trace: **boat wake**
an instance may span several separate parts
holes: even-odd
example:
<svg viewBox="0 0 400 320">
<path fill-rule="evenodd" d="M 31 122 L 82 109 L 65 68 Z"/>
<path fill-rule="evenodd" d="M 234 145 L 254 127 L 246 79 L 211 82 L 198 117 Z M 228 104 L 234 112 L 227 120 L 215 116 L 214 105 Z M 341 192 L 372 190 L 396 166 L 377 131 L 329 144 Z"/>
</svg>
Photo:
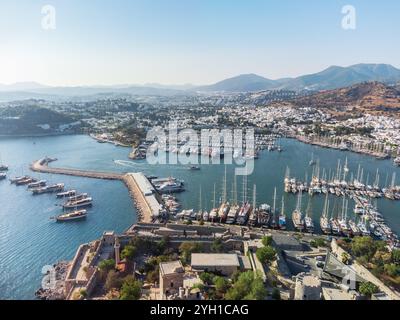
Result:
<svg viewBox="0 0 400 320">
<path fill-rule="evenodd" d="M 114 160 L 114 163 L 121 166 L 128 167 L 137 167 L 136 163 L 132 162 L 133 161 L 119 160 Z"/>
</svg>

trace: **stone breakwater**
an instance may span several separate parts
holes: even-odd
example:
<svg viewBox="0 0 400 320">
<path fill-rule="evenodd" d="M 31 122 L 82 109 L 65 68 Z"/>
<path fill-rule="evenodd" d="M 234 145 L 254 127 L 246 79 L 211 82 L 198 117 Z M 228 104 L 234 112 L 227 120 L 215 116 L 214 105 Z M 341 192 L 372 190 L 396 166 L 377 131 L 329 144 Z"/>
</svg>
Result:
<svg viewBox="0 0 400 320">
<path fill-rule="evenodd" d="M 127 186 L 134 205 L 136 207 L 138 214 L 138 221 L 146 223 L 151 223 L 153 218 L 153 213 L 149 204 L 143 194 L 143 190 L 141 190 L 133 175 L 129 174 L 124 174 L 84 170 L 67 168 L 61 168 L 49 167 L 48 165 L 49 161 L 48 157 L 40 160 L 36 161 L 31 164 L 30 169 L 35 172 L 47 173 L 74 176 L 88 178 L 108 180 L 118 180 L 123 182 Z"/>
</svg>

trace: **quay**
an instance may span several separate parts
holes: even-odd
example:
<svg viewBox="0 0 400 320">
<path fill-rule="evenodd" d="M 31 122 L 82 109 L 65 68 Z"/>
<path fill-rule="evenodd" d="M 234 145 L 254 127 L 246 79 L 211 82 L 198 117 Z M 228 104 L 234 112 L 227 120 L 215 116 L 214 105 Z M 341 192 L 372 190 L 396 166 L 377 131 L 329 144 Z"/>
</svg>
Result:
<svg viewBox="0 0 400 320">
<path fill-rule="evenodd" d="M 156 195 L 154 190 L 150 188 L 151 184 L 145 176 L 141 173 L 131 173 L 123 174 L 106 172 L 102 172 L 78 169 L 64 168 L 49 167 L 48 164 L 50 162 L 47 157 L 31 163 L 30 169 L 35 172 L 65 175 L 88 178 L 120 181 L 124 183 L 128 189 L 131 197 L 138 212 L 139 221 L 145 223 L 151 223 L 153 219 L 159 216 L 161 208 L 161 205 L 159 199 Z"/>
</svg>

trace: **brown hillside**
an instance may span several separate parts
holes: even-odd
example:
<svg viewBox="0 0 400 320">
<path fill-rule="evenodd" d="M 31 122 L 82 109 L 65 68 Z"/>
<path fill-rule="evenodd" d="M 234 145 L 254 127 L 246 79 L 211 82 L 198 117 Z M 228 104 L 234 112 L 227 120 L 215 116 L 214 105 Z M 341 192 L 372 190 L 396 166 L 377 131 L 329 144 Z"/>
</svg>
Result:
<svg viewBox="0 0 400 320">
<path fill-rule="evenodd" d="M 349 116 L 364 113 L 400 117 L 400 91 L 397 87 L 390 86 L 377 82 L 370 82 L 368 83 L 363 83 L 344 88 L 320 92 L 306 97 L 302 97 L 291 101 L 292 105 L 300 107 L 306 107 L 321 108 L 337 116 Z"/>
</svg>

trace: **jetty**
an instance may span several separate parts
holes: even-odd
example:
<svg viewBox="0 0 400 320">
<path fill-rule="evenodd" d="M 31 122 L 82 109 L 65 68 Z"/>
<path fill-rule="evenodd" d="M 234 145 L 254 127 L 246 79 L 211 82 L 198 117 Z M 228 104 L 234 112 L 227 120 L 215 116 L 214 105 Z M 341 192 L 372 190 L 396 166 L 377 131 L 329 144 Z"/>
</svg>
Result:
<svg viewBox="0 0 400 320">
<path fill-rule="evenodd" d="M 139 221 L 145 223 L 151 223 L 154 218 L 158 217 L 161 205 L 158 201 L 158 197 L 154 194 L 149 194 L 148 186 L 152 183 L 145 183 L 146 177 L 140 173 L 128 173 L 126 174 L 96 171 L 69 168 L 49 167 L 48 165 L 51 159 L 47 158 L 43 158 L 32 163 L 30 169 L 35 172 L 64 175 L 88 178 L 96 179 L 120 181 L 124 183 L 128 189 L 131 197 L 138 212 Z"/>
</svg>

